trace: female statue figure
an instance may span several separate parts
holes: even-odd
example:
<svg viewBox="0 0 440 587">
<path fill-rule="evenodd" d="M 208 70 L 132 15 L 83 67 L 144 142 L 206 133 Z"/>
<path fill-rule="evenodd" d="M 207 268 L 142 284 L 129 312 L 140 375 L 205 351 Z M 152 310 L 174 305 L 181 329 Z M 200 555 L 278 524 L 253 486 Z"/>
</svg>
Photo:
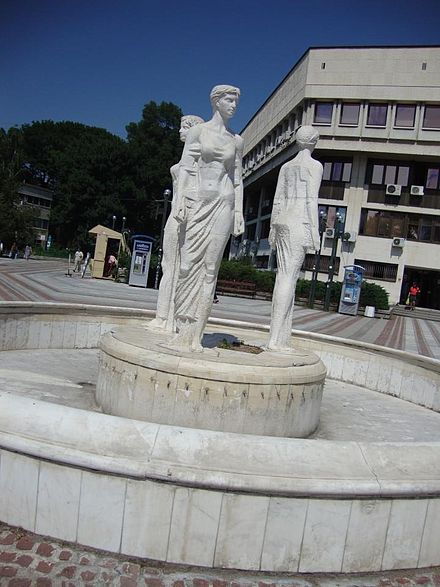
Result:
<svg viewBox="0 0 440 587">
<path fill-rule="evenodd" d="M 319 138 L 319 133 L 311 126 L 302 126 L 297 130 L 296 137 L 299 152 L 294 158 L 281 167 L 276 189 L 271 219 L 271 226 L 269 241 L 272 249 L 277 249 L 277 273 L 272 302 L 272 311 L 268 349 L 277 350 L 291 350 L 289 343 L 291 335 L 295 289 L 300 270 L 307 250 L 318 250 L 320 245 L 318 207 L 318 195 L 323 173 L 322 163 L 312 158 L 311 154 Z"/>
<path fill-rule="evenodd" d="M 171 212 L 166 223 L 164 231 L 162 265 L 162 277 L 159 288 L 155 319 L 149 323 L 149 327 L 166 331 L 167 332 L 175 332 L 174 308 L 174 299 L 180 263 L 180 249 L 183 243 L 184 236 L 182 224 L 176 220 L 174 216 L 175 210 L 175 203 L 178 199 L 177 194 L 180 162 L 172 166 L 170 170 L 173 183 L 173 198 L 171 206 Z M 179 133 L 181 141 L 185 142 L 187 133 L 191 127 L 204 122 L 203 118 L 193 115 L 186 115 L 181 118 L 181 125 Z M 193 146 L 191 152 L 194 157 L 198 156 L 199 152 L 198 148 Z M 194 182 L 196 178 L 195 167 L 192 172 L 192 178 Z"/>
<path fill-rule="evenodd" d="M 228 129 L 227 124 L 236 111 L 240 93 L 238 88 L 226 85 L 214 86 L 210 94 L 213 116 L 210 121 L 193 127 L 188 132 L 179 170 L 177 194 L 178 198 L 174 212 L 176 220 L 184 224 L 184 238 L 181 254 L 180 272 L 176 290 L 175 305 L 178 333 L 171 345 L 175 348 L 191 351 L 202 351 L 201 341 L 212 304 L 217 276 L 224 249 L 231 234 L 238 235 L 244 231 L 242 170 L 241 165 L 243 146 L 243 140 Z M 196 168 L 196 183 L 193 175 Z"/>
</svg>

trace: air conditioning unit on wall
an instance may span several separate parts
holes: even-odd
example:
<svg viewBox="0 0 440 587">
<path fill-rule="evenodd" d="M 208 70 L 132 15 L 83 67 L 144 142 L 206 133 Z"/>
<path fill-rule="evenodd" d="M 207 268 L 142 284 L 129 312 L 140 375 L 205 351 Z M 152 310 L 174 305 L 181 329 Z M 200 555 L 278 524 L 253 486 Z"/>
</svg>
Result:
<svg viewBox="0 0 440 587">
<path fill-rule="evenodd" d="M 411 196 L 412 195 L 424 195 L 424 186 L 412 185 L 410 189 Z"/>
<path fill-rule="evenodd" d="M 343 234 L 343 239 L 345 242 L 349 242 L 353 243 L 356 242 L 357 236 L 357 232 L 355 231 L 348 231 Z"/>
<path fill-rule="evenodd" d="M 386 194 L 389 195 L 400 196 L 401 194 L 402 187 L 401 185 L 393 184 L 387 184 L 386 187 Z"/>
<path fill-rule="evenodd" d="M 397 237 L 393 238 L 393 245 L 394 247 L 403 248 L 405 245 L 406 239 L 401 237 Z"/>
</svg>

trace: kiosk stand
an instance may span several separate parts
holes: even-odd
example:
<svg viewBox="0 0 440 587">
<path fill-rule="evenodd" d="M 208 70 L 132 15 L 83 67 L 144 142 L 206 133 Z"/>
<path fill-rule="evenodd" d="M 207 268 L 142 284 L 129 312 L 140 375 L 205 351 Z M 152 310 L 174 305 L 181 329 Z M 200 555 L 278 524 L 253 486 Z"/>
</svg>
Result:
<svg viewBox="0 0 440 587">
<path fill-rule="evenodd" d="M 362 284 L 364 268 L 359 265 L 350 265 L 344 267 L 345 271 L 339 306 L 339 313 L 351 315 L 357 315 L 359 303 L 361 286 Z"/>
<path fill-rule="evenodd" d="M 148 275 L 152 248 L 153 238 L 145 235 L 133 235 L 132 240 L 133 245 L 129 278 L 128 282 L 130 286 L 147 287 Z"/>
</svg>

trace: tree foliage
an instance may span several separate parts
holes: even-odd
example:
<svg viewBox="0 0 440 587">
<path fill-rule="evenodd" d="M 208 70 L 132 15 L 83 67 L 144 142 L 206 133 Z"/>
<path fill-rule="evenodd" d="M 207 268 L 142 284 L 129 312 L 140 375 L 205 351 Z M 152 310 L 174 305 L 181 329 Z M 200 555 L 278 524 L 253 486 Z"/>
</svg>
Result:
<svg viewBox="0 0 440 587">
<path fill-rule="evenodd" d="M 141 120 L 127 125 L 127 141 L 103 129 L 72 122 L 38 121 L 6 132 L 0 129 L 0 211 L 4 226 L 0 223 L 3 234 L 9 224 L 9 235 L 13 233 L 13 224 L 19 224 L 22 233 L 26 232 L 25 216 L 33 213 L 28 208 L 16 206 L 18 185 L 23 181 L 51 189 L 54 193 L 50 224 L 50 232 L 60 246 L 84 246 L 88 238 L 88 230 L 97 224 L 112 226 L 112 216 L 118 217 L 114 228 L 120 230 L 123 216 L 127 218 L 125 226 L 134 232 L 158 236 L 159 221 L 156 217 L 156 200 L 160 199 L 165 188 L 171 187 L 170 167 L 180 159 L 182 148 L 179 138 L 181 111 L 175 104 L 149 102 L 143 109 Z M 17 223 L 5 222 L 12 216 L 17 216 Z"/>
<path fill-rule="evenodd" d="M 128 143 L 135 170 L 135 181 L 138 189 L 137 198 L 135 205 L 138 213 L 140 222 L 152 236 L 158 235 L 158 226 L 155 220 L 156 200 L 161 199 L 164 189 L 171 186 L 170 167 L 179 160 L 182 152 L 182 144 L 179 139 L 179 131 L 182 112 L 179 107 L 171 103 L 164 102 L 157 104 L 152 101 L 145 105 L 142 114 L 142 119 L 137 123 L 131 123 L 126 127 Z"/>
<path fill-rule="evenodd" d="M 23 175 L 23 158 L 22 133 L 17 129 L 13 128 L 8 131 L 0 129 L 0 239 L 9 247 L 14 241 L 21 247 L 27 242 L 33 242 L 32 229 L 32 222 L 33 214 L 31 209 L 22 205 L 18 191 Z"/>
<path fill-rule="evenodd" d="M 24 148 L 26 159 L 26 173 L 30 182 L 39 184 L 54 190 L 53 208 L 51 215 L 51 231 L 55 231 L 57 241 L 67 244 L 84 243 L 87 238 L 88 230 L 97 224 L 111 225 L 113 214 L 120 219 L 127 214 L 127 203 L 133 199 L 136 188 L 133 178 L 134 172 L 127 143 L 120 138 L 102 129 L 71 122 L 63 122 L 41 121 L 22 127 Z"/>
</svg>

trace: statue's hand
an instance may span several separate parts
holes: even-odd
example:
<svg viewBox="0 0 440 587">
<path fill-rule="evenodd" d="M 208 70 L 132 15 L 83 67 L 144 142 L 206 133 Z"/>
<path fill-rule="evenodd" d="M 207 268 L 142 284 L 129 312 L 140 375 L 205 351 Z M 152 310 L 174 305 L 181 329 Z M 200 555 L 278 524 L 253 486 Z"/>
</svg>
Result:
<svg viewBox="0 0 440 587">
<path fill-rule="evenodd" d="M 276 247 L 276 231 L 274 227 L 273 226 L 270 230 L 269 236 L 268 237 L 268 241 L 271 249 L 274 250 Z"/>
<path fill-rule="evenodd" d="M 185 221 L 186 217 L 186 210 L 184 205 L 183 204 L 175 211 L 174 216 L 175 220 L 180 223 L 182 223 Z"/>
<path fill-rule="evenodd" d="M 236 236 L 243 234 L 244 230 L 244 218 L 242 212 L 238 211 L 237 210 L 234 214 L 234 222 L 233 235 Z"/>
</svg>

